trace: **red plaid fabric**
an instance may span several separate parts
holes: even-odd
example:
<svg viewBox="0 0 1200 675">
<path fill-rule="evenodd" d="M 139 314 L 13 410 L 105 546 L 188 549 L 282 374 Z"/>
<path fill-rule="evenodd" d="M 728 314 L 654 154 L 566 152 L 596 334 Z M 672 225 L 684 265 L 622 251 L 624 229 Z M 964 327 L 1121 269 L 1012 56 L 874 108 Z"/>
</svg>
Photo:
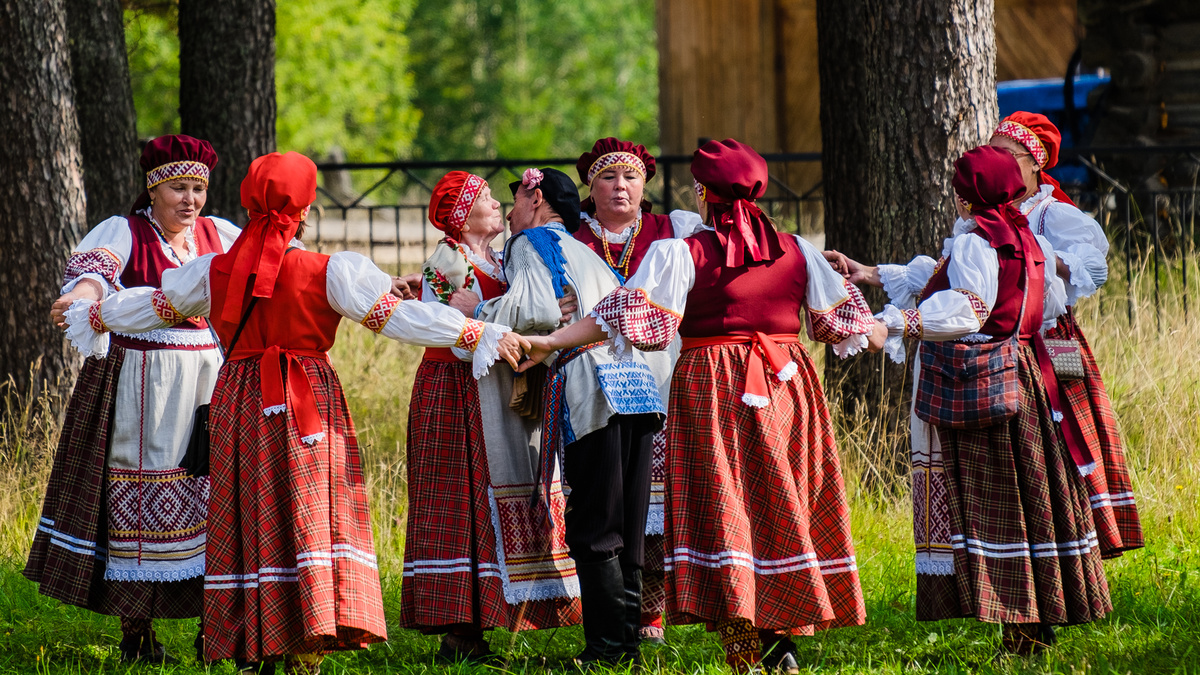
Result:
<svg viewBox="0 0 1200 675">
<path fill-rule="evenodd" d="M 1144 545 L 1144 539 L 1117 421 L 1093 354 L 1072 313 L 1068 311 L 1045 337 L 1053 339 L 1077 339 L 1080 345 L 1085 377 L 1081 380 L 1060 380 L 1064 406 L 1069 406 L 1079 424 L 1091 457 L 1099 459 L 1096 469 L 1083 479 L 1087 486 L 1102 555 L 1107 558 L 1120 556 L 1124 551 L 1140 548 Z"/>
<path fill-rule="evenodd" d="M 810 358 L 800 344 L 780 345 L 800 369 L 787 383 L 770 379 L 770 404 L 760 409 L 742 404 L 748 343 L 705 347 L 684 352 L 673 375 L 668 422 L 666 521 L 668 621 L 672 623 L 719 622 L 737 618 L 748 619 L 757 627 L 808 635 L 815 629 L 863 624 L 865 612 L 849 525 L 850 519 L 829 412 Z"/>
<path fill-rule="evenodd" d="M 408 510 L 405 549 L 405 568 L 401 590 L 400 626 L 430 632 L 447 632 L 451 627 L 468 625 L 482 630 L 502 626 L 514 631 L 573 625 L 580 622 L 580 600 L 565 598 L 510 605 L 505 599 L 499 567 L 494 526 L 488 496 L 490 482 L 477 386 L 468 363 L 426 361 L 418 368 L 410 401 L 407 444 Z"/>
<path fill-rule="evenodd" d="M 921 366 L 919 380 L 916 385 L 914 411 L 920 419 L 942 428 L 974 429 L 992 426 L 1011 418 L 1018 410 L 1018 389 L 1016 341 L 1011 339 L 1000 342 L 979 344 L 923 341 L 920 350 Z"/>
<path fill-rule="evenodd" d="M 948 477 L 951 541 L 954 547 L 954 575 L 918 575 L 916 606 L 919 621 L 971 616 L 987 622 L 1075 624 L 1097 620 L 1112 610 L 1087 492 L 1053 422 L 1043 382 L 1031 348 L 1019 348 L 1020 410 L 1011 421 L 985 429 L 969 430 L 940 429 L 944 468 Z"/>
<path fill-rule="evenodd" d="M 253 662 L 289 654 L 318 653 L 364 647 L 387 637 L 363 475 L 355 432 L 336 373 L 325 358 L 295 357 L 310 383 L 325 437 L 312 445 L 302 444 L 290 412 L 264 417 L 258 358 L 226 362 L 218 378 L 210 410 L 211 456 L 211 495 L 204 597 L 205 653 L 207 660 L 240 657 Z"/>
<path fill-rule="evenodd" d="M 49 480 L 40 520 L 23 575 L 39 585 L 40 594 L 104 614 L 144 618 L 186 618 L 200 615 L 202 579 L 195 578 L 177 582 L 118 582 L 103 579 L 104 563 L 96 554 L 104 555 L 108 539 L 106 462 L 119 378 L 127 350 L 114 345 L 105 359 L 87 359 L 79 375 L 67 411 Z"/>
</svg>

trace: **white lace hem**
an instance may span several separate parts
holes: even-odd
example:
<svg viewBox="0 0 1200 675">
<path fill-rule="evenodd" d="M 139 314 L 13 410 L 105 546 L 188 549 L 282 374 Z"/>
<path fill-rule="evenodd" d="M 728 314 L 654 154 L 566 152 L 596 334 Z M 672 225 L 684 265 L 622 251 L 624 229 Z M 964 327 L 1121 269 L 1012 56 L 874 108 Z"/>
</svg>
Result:
<svg viewBox="0 0 1200 675">
<path fill-rule="evenodd" d="M 881 312 L 875 315 L 876 319 L 882 321 L 889 330 L 889 337 L 885 340 L 884 351 L 894 363 L 903 364 L 906 360 L 906 351 L 903 340 L 904 320 L 901 310 L 894 305 L 890 304 L 885 306 Z"/>
<path fill-rule="evenodd" d="M 160 328 L 141 333 L 126 333 L 114 332 L 113 334 L 145 342 L 186 347 L 205 347 L 212 348 L 216 347 L 210 331 L 206 330 L 167 328 Z"/>
<path fill-rule="evenodd" d="M 133 581 L 170 582 L 180 581 L 203 576 L 205 567 L 204 557 L 200 556 L 200 561 L 186 567 L 174 569 L 144 569 L 140 567 L 123 569 L 110 566 L 105 570 L 104 579 L 111 581 L 118 581 L 129 582 Z"/>
<path fill-rule="evenodd" d="M 1093 461 L 1093 462 L 1078 467 L 1079 474 L 1085 477 L 1090 475 L 1094 472 L 1097 467 L 1097 462 Z"/>
<path fill-rule="evenodd" d="M 303 444 L 308 445 L 314 445 L 325 438 L 326 435 L 324 431 L 302 437 L 300 439 Z"/>
<path fill-rule="evenodd" d="M 498 344 L 505 334 L 511 331 L 511 327 L 488 323 L 485 327 L 482 335 L 473 353 L 472 360 L 472 373 L 476 381 L 488 374 L 491 367 L 499 357 Z"/>
<path fill-rule="evenodd" d="M 78 299 L 72 303 L 65 313 L 65 320 L 68 325 L 65 335 L 75 349 L 85 357 L 103 358 L 109 353 L 110 337 L 107 332 L 99 333 L 93 330 L 89 322 L 89 309 L 95 302 L 89 299 Z"/>
<path fill-rule="evenodd" d="M 798 371 L 798 365 L 793 361 L 789 361 L 788 364 L 775 375 L 779 382 L 788 382 Z"/>
<path fill-rule="evenodd" d="M 857 354 L 868 348 L 869 344 L 869 340 L 867 336 L 863 334 L 852 335 L 832 346 L 834 353 L 840 359 L 844 359 Z"/>
<path fill-rule="evenodd" d="M 627 227 L 619 233 L 614 233 L 604 228 L 602 224 L 597 220 L 588 214 L 581 212 L 581 219 L 586 222 L 593 232 L 598 238 L 604 238 L 609 244 L 622 245 L 628 242 L 632 232 L 636 231 L 637 227 L 636 221 L 633 225 Z"/>
<path fill-rule="evenodd" d="M 770 397 L 760 396 L 747 392 L 743 394 L 741 401 L 747 406 L 757 408 L 765 408 L 770 402 Z"/>
<path fill-rule="evenodd" d="M 281 404 L 272 406 L 264 407 L 263 412 L 264 416 L 269 417 L 276 414 L 284 413 L 287 408 L 286 404 Z"/>
<path fill-rule="evenodd" d="M 664 535 L 665 531 L 665 519 L 664 506 L 661 502 L 657 504 L 651 504 L 647 516 L 647 521 L 644 534 L 647 536 Z"/>
<path fill-rule="evenodd" d="M 610 342 L 609 347 L 609 354 L 613 356 L 618 362 L 632 360 L 632 353 L 629 347 L 629 342 L 627 338 L 609 324 L 593 310 L 590 315 L 608 336 Z"/>
<path fill-rule="evenodd" d="M 939 554 L 917 553 L 915 563 L 915 570 L 917 574 L 931 575 L 936 576 L 950 576 L 954 574 L 953 554 Z"/>
</svg>

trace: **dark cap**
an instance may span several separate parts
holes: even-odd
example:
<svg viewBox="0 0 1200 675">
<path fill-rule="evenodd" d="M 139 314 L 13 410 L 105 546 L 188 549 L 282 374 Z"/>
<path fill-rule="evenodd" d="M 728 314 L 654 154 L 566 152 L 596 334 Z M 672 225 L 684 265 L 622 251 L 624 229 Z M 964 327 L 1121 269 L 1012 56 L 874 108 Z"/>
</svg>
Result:
<svg viewBox="0 0 1200 675">
<path fill-rule="evenodd" d="M 525 180 L 536 180 L 534 188 L 541 190 L 543 196 L 561 219 L 567 230 L 572 233 L 579 229 L 580 221 L 580 199 L 578 189 L 572 179 L 566 174 L 556 169 L 550 168 L 543 168 L 539 170 L 527 170 Z M 513 181 L 509 186 L 514 198 L 522 185 L 523 181 Z M 530 175 L 535 172 L 540 172 L 540 181 Z"/>
</svg>

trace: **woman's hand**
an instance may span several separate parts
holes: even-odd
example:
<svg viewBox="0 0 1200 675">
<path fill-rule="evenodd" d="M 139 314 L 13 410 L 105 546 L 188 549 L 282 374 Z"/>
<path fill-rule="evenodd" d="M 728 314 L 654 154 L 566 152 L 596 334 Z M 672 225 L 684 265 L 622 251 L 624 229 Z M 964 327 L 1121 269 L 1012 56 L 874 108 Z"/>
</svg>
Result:
<svg viewBox="0 0 1200 675">
<path fill-rule="evenodd" d="M 481 301 L 480 296 L 473 291 L 460 289 L 452 293 L 448 302 L 449 306 L 459 311 L 469 318 L 474 316 L 475 309 Z"/>
<path fill-rule="evenodd" d="M 845 278 L 850 277 L 849 265 L 850 259 L 840 252 L 833 250 L 826 250 L 821 253 L 830 264 L 832 268 Z"/>
<path fill-rule="evenodd" d="M 506 360 L 514 369 L 518 369 L 522 356 L 529 348 L 529 342 L 525 337 L 513 332 L 506 332 L 499 341 L 497 346 L 500 356 Z"/>
<path fill-rule="evenodd" d="M 76 300 L 87 299 L 98 301 L 103 297 L 103 290 L 100 285 L 91 279 L 86 278 L 78 281 L 73 289 L 56 300 L 52 305 L 50 315 L 51 321 L 59 328 L 65 330 L 67 326 L 65 319 L 65 313 Z"/>
<path fill-rule="evenodd" d="M 422 274 L 418 273 L 411 274 L 397 277 L 392 277 L 392 286 L 391 293 L 402 300 L 407 300 L 420 299 L 421 289 L 423 278 Z"/>
<path fill-rule="evenodd" d="M 889 331 L 887 326 L 882 320 L 876 320 L 874 328 L 868 337 L 868 350 L 874 354 L 882 350 L 888 337 Z"/>
<path fill-rule="evenodd" d="M 573 291 L 568 291 L 558 302 L 561 314 L 560 326 L 569 325 L 573 320 L 574 314 L 578 309 L 578 300 Z"/>
<path fill-rule="evenodd" d="M 839 252 L 831 250 L 823 251 L 823 255 L 833 268 L 841 274 L 850 283 L 856 285 L 864 284 L 873 286 L 882 287 L 877 267 L 864 265 L 853 260 Z"/>
<path fill-rule="evenodd" d="M 551 336 L 535 336 L 524 337 L 527 345 L 525 351 L 528 358 L 517 368 L 517 372 L 524 372 L 547 359 L 553 353 L 558 350 L 553 345 Z"/>
</svg>

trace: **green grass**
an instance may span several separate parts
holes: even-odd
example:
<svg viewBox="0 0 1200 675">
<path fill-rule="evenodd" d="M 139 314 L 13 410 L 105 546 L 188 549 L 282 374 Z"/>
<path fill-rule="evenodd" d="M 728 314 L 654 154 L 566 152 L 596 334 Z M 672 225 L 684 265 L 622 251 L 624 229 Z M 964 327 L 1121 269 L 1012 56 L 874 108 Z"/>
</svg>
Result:
<svg viewBox="0 0 1200 675">
<path fill-rule="evenodd" d="M 967 620 L 919 623 L 914 620 L 914 574 L 906 476 L 887 469 L 898 464 L 869 420 L 837 420 L 851 501 L 854 533 L 868 615 L 868 624 L 797 639 L 802 670 L 812 673 L 1199 673 L 1200 669 L 1200 491 L 1200 363 L 1192 336 L 1195 324 L 1172 312 L 1164 313 L 1162 331 L 1156 330 L 1148 293 L 1136 298 L 1143 320 L 1131 329 L 1125 322 L 1125 298 L 1112 296 L 1087 302 L 1080 317 L 1101 363 L 1122 426 L 1148 546 L 1105 564 L 1116 610 L 1102 622 L 1059 630 L 1059 645 L 1044 655 L 1025 659 L 1001 655 L 998 627 Z M 157 621 L 160 637 L 185 663 L 174 668 L 126 667 L 117 660 L 119 631 L 116 618 L 100 616 L 44 598 L 19 574 L 40 506 L 54 425 L 45 412 L 45 401 L 31 401 L 8 390 L 0 419 L 0 537 L 0 673 L 234 673 L 229 662 L 201 668 L 190 654 L 196 621 Z M 362 442 L 388 618 L 399 616 L 405 494 L 403 449 L 408 395 L 421 351 L 382 340 L 357 327 L 346 326 L 333 353 Z M 327 660 L 324 673 L 539 673 L 570 670 L 568 659 L 583 647 L 579 627 L 518 634 L 495 630 L 489 639 L 510 660 L 495 667 L 447 667 L 433 662 L 438 638 L 405 630 L 389 625 L 390 641 L 363 652 L 336 655 Z M 699 625 L 667 628 L 667 646 L 646 651 L 647 671 L 672 673 L 726 673 L 719 643 Z M 1179 288 L 1166 279 L 1163 307 L 1179 307 Z"/>
</svg>

